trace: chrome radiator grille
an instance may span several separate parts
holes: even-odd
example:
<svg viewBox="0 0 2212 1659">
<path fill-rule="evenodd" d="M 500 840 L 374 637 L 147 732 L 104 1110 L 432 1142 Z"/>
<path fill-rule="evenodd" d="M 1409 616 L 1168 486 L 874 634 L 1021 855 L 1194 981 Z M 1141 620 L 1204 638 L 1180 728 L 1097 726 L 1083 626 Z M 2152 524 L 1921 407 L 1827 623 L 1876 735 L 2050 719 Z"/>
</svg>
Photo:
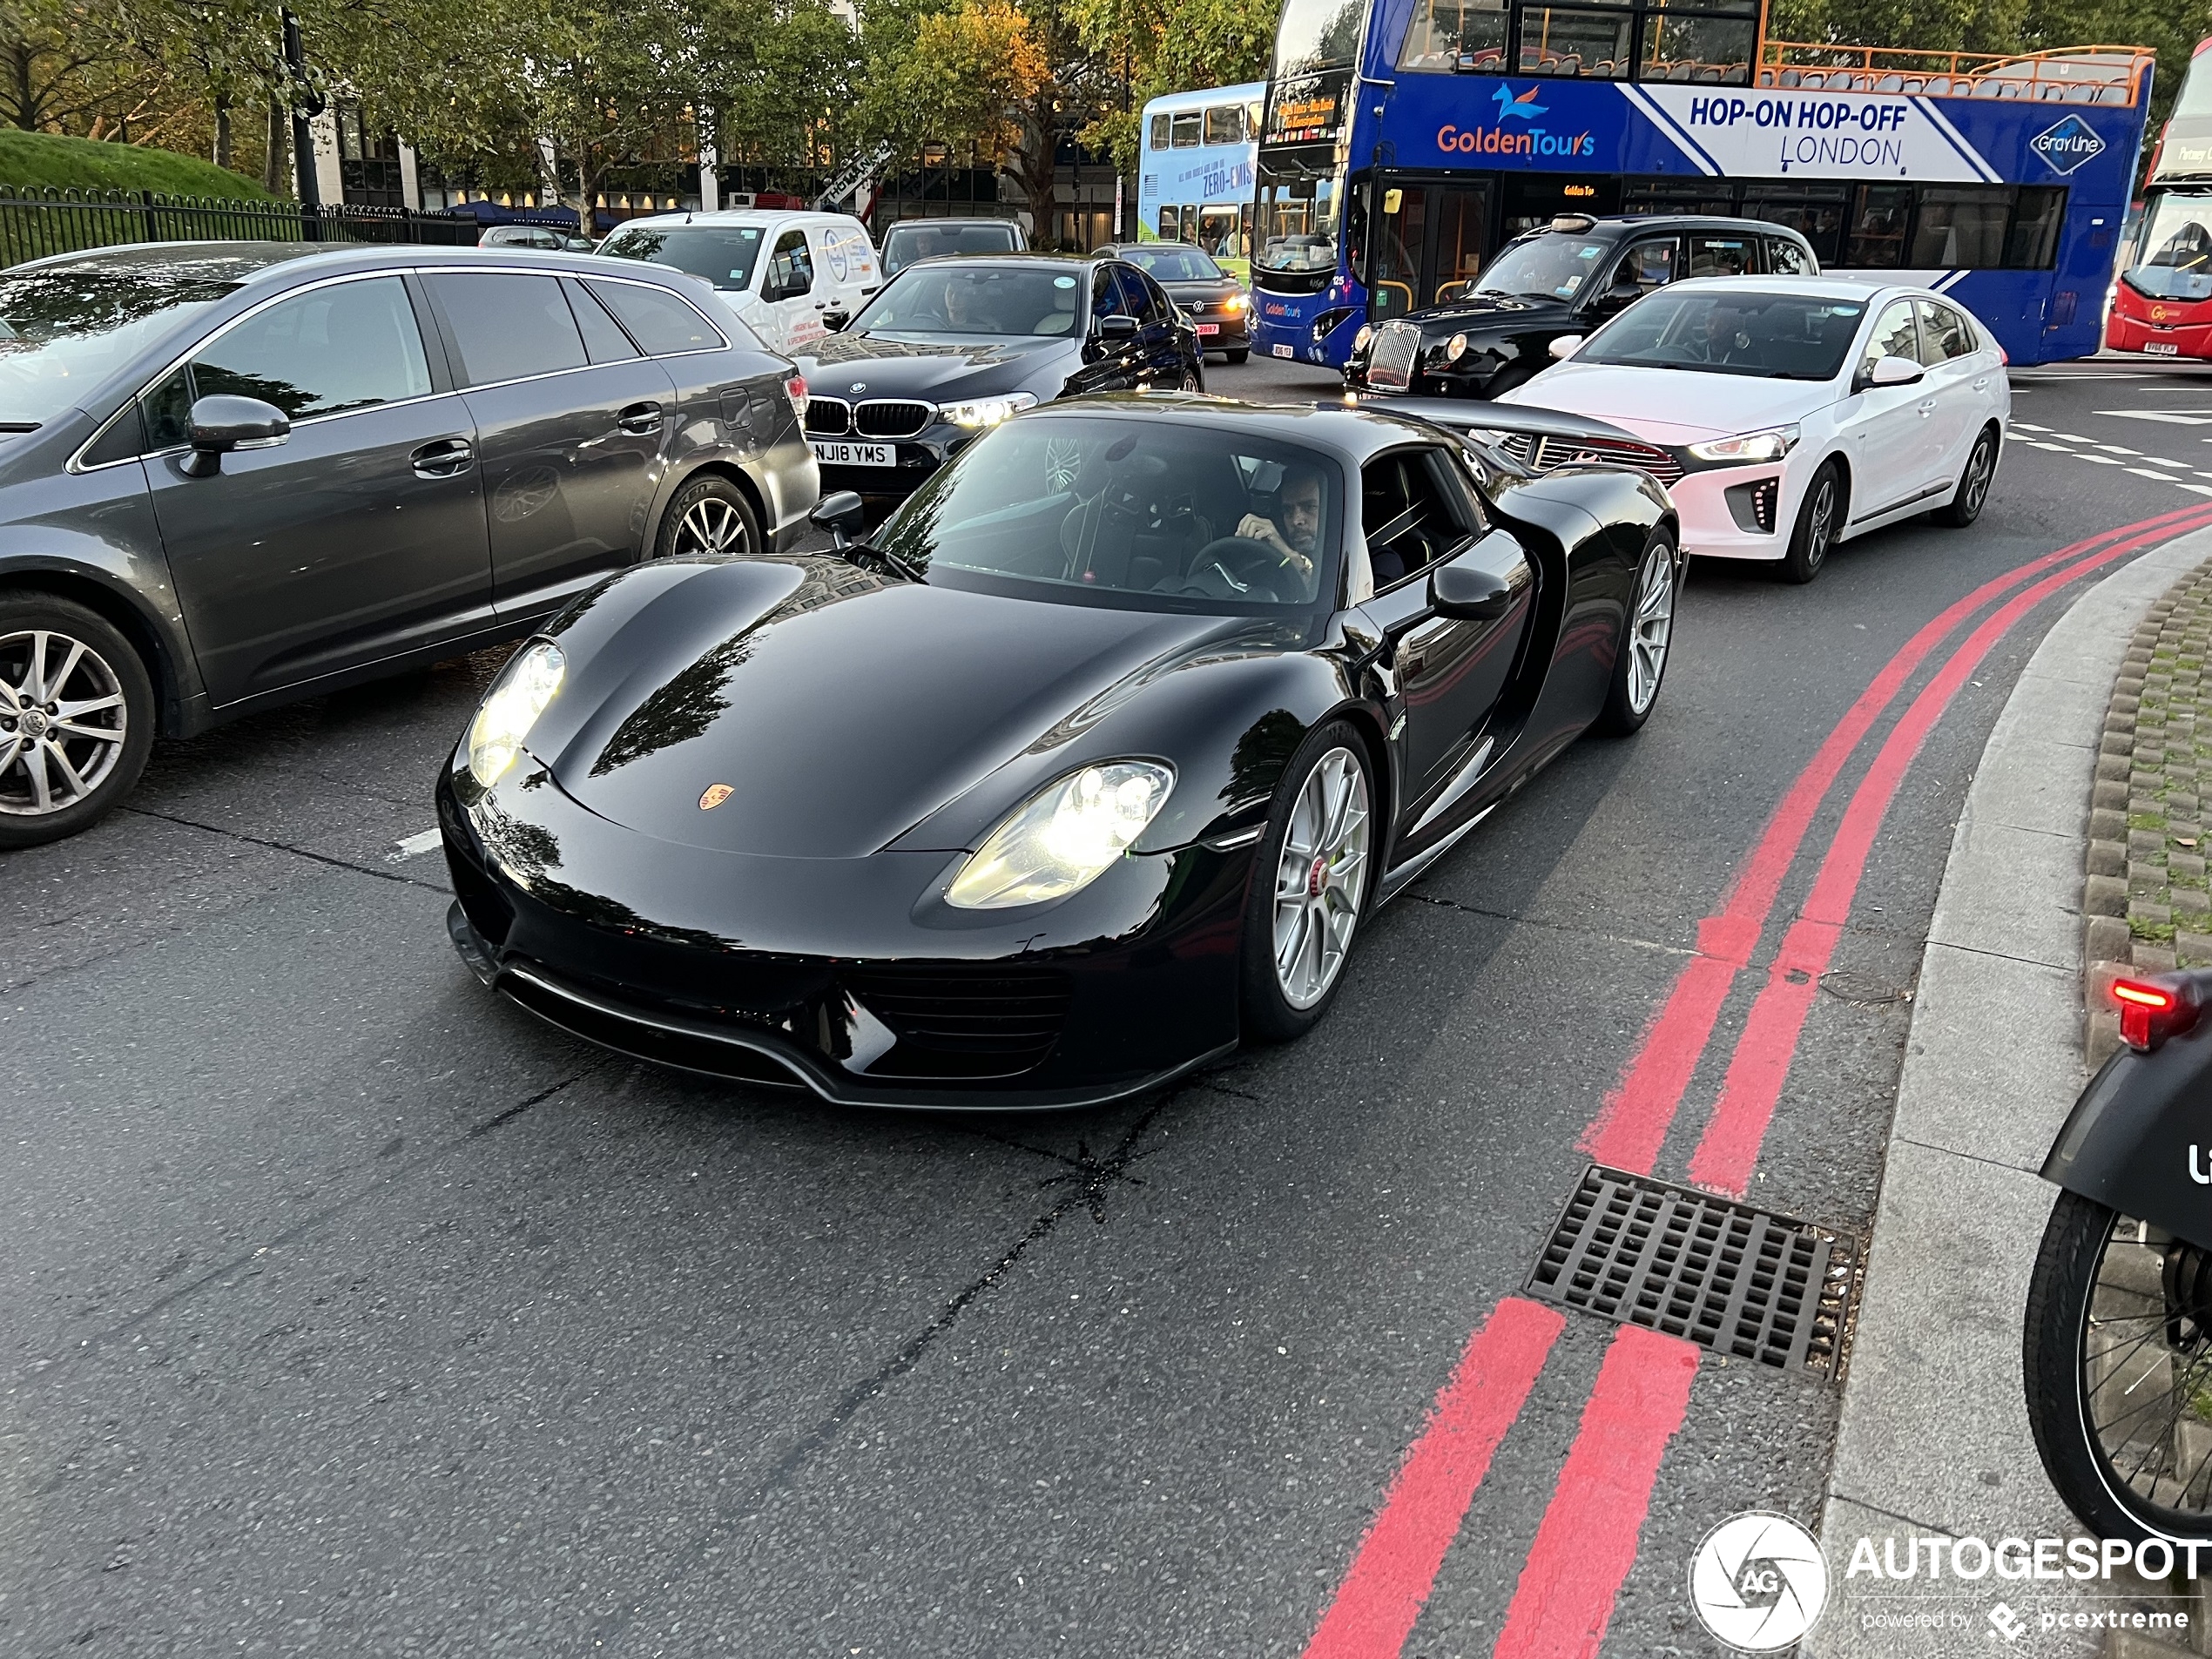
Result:
<svg viewBox="0 0 2212 1659">
<path fill-rule="evenodd" d="M 1401 321 L 1385 322 L 1377 329 L 1370 350 L 1367 381 L 1372 388 L 1404 391 L 1409 388 L 1420 349 L 1421 334 L 1417 325 Z"/>
</svg>

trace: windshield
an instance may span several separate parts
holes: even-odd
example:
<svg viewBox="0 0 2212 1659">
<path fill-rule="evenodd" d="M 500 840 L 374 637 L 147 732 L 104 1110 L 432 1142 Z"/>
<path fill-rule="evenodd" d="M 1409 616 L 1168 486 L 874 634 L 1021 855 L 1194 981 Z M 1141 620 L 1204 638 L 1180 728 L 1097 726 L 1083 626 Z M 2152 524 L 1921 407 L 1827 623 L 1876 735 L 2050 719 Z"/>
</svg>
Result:
<svg viewBox="0 0 2212 1659">
<path fill-rule="evenodd" d="M 1084 311 L 1078 276 L 1049 268 L 947 264 L 915 266 L 895 277 L 856 317 L 847 332 L 1007 336 L 1073 336 L 1082 332 Z"/>
<path fill-rule="evenodd" d="M 764 233 L 759 226 L 631 226 L 617 229 L 597 251 L 605 256 L 662 264 L 705 279 L 719 290 L 736 291 L 748 289 L 763 243 Z"/>
<path fill-rule="evenodd" d="M 1224 273 L 1209 255 L 1195 248 L 1173 246 L 1148 246 L 1123 250 L 1121 257 L 1139 266 L 1160 282 L 1220 280 Z"/>
<path fill-rule="evenodd" d="M 2143 262 L 2128 269 L 2122 279 L 2133 288 L 2152 299 L 2197 302 L 2212 297 L 2212 196 L 2168 194 L 2161 196 L 2150 211 L 2148 226 L 2135 246 L 2143 252 Z"/>
<path fill-rule="evenodd" d="M 0 278 L 0 429 L 27 429 L 51 420 L 128 362 L 154 337 L 191 313 L 203 310 L 234 290 L 230 282 L 128 273 L 64 270 Z"/>
<path fill-rule="evenodd" d="M 1599 269 L 1611 244 L 1564 234 L 1548 233 L 1508 246 L 1482 275 L 1473 291 L 1551 300 L 1571 300 L 1582 291 Z"/>
<path fill-rule="evenodd" d="M 882 260 L 887 274 L 893 274 L 921 259 L 963 254 L 997 253 L 1017 251 L 1018 245 L 1013 225 L 934 225 L 909 222 L 894 226 L 886 233 L 882 246 Z"/>
<path fill-rule="evenodd" d="M 1278 24 L 1274 68 L 1278 78 L 1352 64 L 1357 57 L 1364 16 L 1364 0 L 1285 0 Z"/>
<path fill-rule="evenodd" d="M 1833 378 L 1844 366 L 1866 307 L 1860 301 L 1730 290 L 1711 292 L 1696 286 L 1663 289 L 1636 301 L 1574 354 L 1573 363 L 1642 367 L 1791 380 L 1824 381 Z"/>
<path fill-rule="evenodd" d="M 1334 595 L 1344 500 L 1339 466 L 1318 452 L 1227 428 L 1184 421 L 1040 414 L 988 430 L 930 479 L 896 514 L 875 541 L 887 556 L 930 583 L 1068 603 L 1211 614 L 1268 614 L 1312 607 L 1322 594 Z"/>
<path fill-rule="evenodd" d="M 1342 177 L 1334 171 L 1319 171 L 1301 162 L 1293 152 L 1262 156 L 1259 170 L 1258 208 L 1260 248 L 1256 262 L 1260 269 L 1288 273 L 1334 271 L 1337 264 L 1337 237 Z"/>
</svg>

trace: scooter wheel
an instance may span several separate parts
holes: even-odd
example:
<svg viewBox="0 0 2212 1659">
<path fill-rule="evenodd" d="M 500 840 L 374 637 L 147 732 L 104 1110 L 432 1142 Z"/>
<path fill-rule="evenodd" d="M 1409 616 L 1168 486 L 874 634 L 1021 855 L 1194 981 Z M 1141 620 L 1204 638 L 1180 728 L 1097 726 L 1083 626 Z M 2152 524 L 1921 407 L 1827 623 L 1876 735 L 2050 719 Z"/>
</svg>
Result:
<svg viewBox="0 0 2212 1659">
<path fill-rule="evenodd" d="M 2060 1194 L 2031 1276 L 2024 1334 L 2023 1370 L 2028 1417 L 2041 1462 L 2060 1496 L 2082 1523 L 2102 1538 L 2212 1540 L 2212 1253 L 2072 1192 Z"/>
</svg>

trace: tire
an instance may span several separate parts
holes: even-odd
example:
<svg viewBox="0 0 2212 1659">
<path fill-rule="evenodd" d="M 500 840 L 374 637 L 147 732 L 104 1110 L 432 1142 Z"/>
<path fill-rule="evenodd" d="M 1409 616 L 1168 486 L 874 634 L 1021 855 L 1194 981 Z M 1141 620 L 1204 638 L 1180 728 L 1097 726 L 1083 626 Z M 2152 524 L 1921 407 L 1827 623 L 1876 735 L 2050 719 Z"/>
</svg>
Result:
<svg viewBox="0 0 2212 1659">
<path fill-rule="evenodd" d="M 695 478 L 680 489 L 664 515 L 654 556 L 753 556 L 765 550 L 757 515 L 742 491 L 725 476 L 710 472 Z"/>
<path fill-rule="evenodd" d="M 1366 746 L 1352 725 L 1341 720 L 1329 722 L 1308 735 L 1286 768 L 1271 808 L 1268 829 L 1258 842 L 1247 889 L 1240 959 L 1242 1025 L 1247 1037 L 1284 1042 L 1301 1035 L 1321 1020 L 1344 981 L 1344 969 L 1372 898 L 1377 839 L 1374 777 Z M 1334 804 L 1345 779 L 1351 778 L 1352 813 L 1339 818 Z M 1278 914 L 1294 902 L 1303 920 L 1278 927 Z M 1286 941 L 1296 945 L 1288 970 L 1279 966 Z"/>
<path fill-rule="evenodd" d="M 1784 581 L 1797 584 L 1809 583 L 1817 577 L 1842 524 L 1848 507 L 1848 493 L 1840 466 L 1832 459 L 1824 462 L 1805 491 L 1778 574 Z"/>
<path fill-rule="evenodd" d="M 1250 354 L 1249 348 L 1230 350 L 1224 353 L 1225 362 L 1230 366 L 1241 366 L 1248 361 Z"/>
<path fill-rule="evenodd" d="M 1961 529 L 1970 526 L 1979 517 L 1993 478 L 1999 455 L 1999 436 L 1995 426 L 1988 426 L 1979 433 L 1952 499 L 1929 515 L 1934 523 L 1944 526 Z"/>
<path fill-rule="evenodd" d="M 2212 1427 L 2205 1420 L 2206 1389 L 2212 1378 L 2212 1332 L 2202 1323 L 2208 1252 L 2169 1238 L 2155 1245 L 2113 1210 L 2069 1191 L 2055 1203 L 2030 1279 L 2023 1338 L 2023 1376 L 2028 1419 L 2040 1460 L 2059 1494 L 2087 1528 L 2105 1538 L 2212 1539 Z M 2121 1475 L 2108 1442 L 2125 1434 L 2119 1459 L 2134 1470 L 2133 1480 Z M 2087 1374 L 2101 1365 L 2105 1379 L 2091 1386 Z M 2141 1392 L 2154 1379 L 2165 1380 L 2163 1391 Z"/>
<path fill-rule="evenodd" d="M 75 835 L 105 816 L 135 786 L 150 753 L 158 712 L 151 676 L 133 644 L 102 616 L 75 602 L 40 592 L 0 593 L 0 851 L 29 847 Z"/>
<path fill-rule="evenodd" d="M 1199 357 L 1194 360 L 1181 379 L 1176 389 L 1188 393 L 1204 393 L 1202 353 Z"/>
<path fill-rule="evenodd" d="M 1633 734 L 1642 727 L 1656 705 L 1671 655 L 1672 628 L 1682 582 L 1683 564 L 1673 535 L 1663 526 L 1653 529 L 1640 555 L 1630 609 L 1603 707 L 1592 729 L 1600 735 L 1619 737 Z"/>
</svg>

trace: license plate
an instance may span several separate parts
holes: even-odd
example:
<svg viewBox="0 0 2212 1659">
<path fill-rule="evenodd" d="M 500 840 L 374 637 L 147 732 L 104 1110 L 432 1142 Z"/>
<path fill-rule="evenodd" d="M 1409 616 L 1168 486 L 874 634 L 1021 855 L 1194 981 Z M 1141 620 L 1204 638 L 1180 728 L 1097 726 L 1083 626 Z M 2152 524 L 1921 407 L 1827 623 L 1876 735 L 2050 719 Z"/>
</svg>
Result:
<svg viewBox="0 0 2212 1659">
<path fill-rule="evenodd" d="M 1197 334 L 1202 337 L 1219 335 L 1222 327 L 1216 323 L 1199 322 L 1195 325 Z"/>
<path fill-rule="evenodd" d="M 2178 345 L 2168 342 L 2147 342 L 2142 348 L 2147 354 L 2172 356 L 2178 355 Z"/>
<path fill-rule="evenodd" d="M 1274 356 L 1283 359 L 1290 359 L 1295 357 L 1294 348 L 1287 344 L 1276 344 L 1271 348 L 1271 352 Z"/>
<path fill-rule="evenodd" d="M 895 465 L 894 448 L 889 444 L 813 440 L 811 444 L 817 460 L 820 464 L 840 466 L 889 467 Z"/>
</svg>

